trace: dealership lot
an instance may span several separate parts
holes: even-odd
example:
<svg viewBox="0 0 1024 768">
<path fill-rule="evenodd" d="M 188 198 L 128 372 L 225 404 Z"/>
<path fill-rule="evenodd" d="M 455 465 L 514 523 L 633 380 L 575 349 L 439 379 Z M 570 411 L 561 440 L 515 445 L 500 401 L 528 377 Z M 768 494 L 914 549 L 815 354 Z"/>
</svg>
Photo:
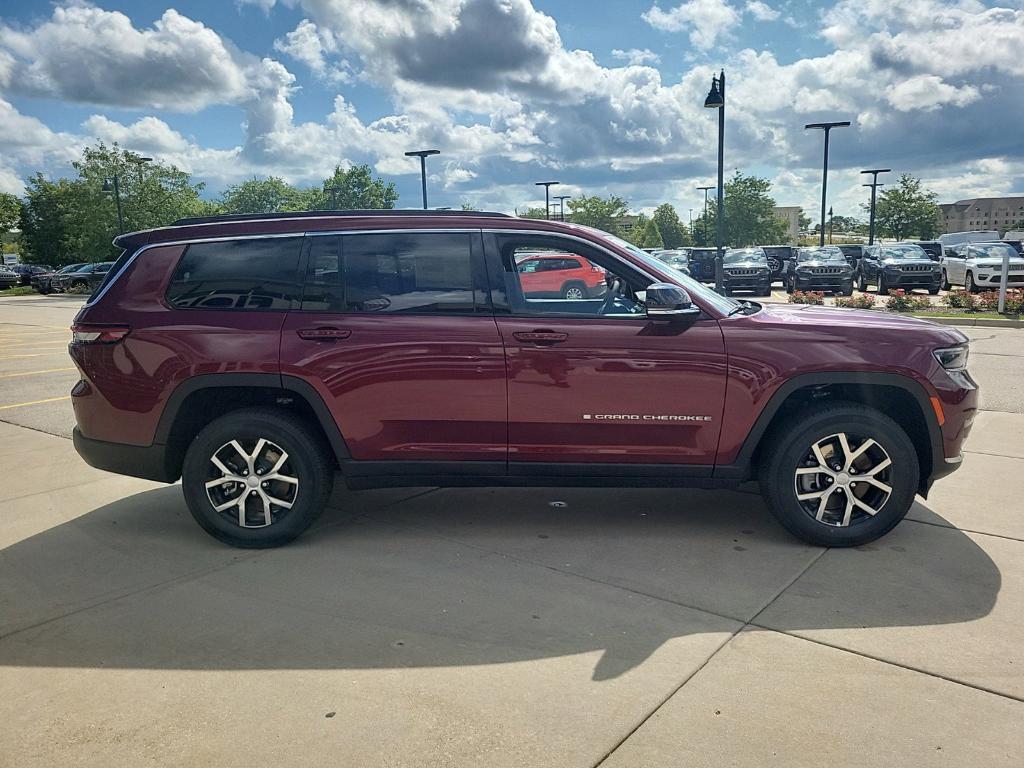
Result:
<svg viewBox="0 0 1024 768">
<path fill-rule="evenodd" d="M 411 765 L 821 765 L 1018 765 L 1024 746 L 1024 522 L 1020 499 L 1024 498 L 1024 330 L 972 328 L 972 371 L 983 387 L 983 404 L 962 470 L 941 482 L 893 533 L 871 545 L 851 550 L 818 550 L 793 540 L 772 521 L 755 493 L 624 489 L 421 489 L 351 493 L 339 487 L 317 527 L 289 548 L 250 553 L 219 546 L 191 521 L 178 489 L 102 473 L 83 465 L 67 440 L 73 423 L 66 393 L 77 379 L 66 353 L 67 330 L 80 298 L 0 298 L 0 583 L 0 765 L 362 764 Z"/>
</svg>

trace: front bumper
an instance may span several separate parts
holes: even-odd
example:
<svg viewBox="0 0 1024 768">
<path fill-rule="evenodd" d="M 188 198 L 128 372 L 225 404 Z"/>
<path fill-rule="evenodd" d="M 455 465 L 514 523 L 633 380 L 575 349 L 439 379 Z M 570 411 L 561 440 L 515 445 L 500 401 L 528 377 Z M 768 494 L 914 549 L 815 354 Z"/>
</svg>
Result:
<svg viewBox="0 0 1024 768">
<path fill-rule="evenodd" d="M 740 276 L 732 277 L 725 275 L 723 281 L 723 287 L 728 290 L 747 290 L 763 292 L 770 292 L 771 284 L 770 276 L 766 275 L 762 276 Z"/>
<path fill-rule="evenodd" d="M 986 271 L 980 271 L 973 276 L 976 285 L 995 289 L 999 288 L 1001 281 L 1001 273 L 997 270 L 993 275 Z M 1011 273 L 1007 275 L 1007 287 L 1014 288 L 1024 287 L 1024 273 Z"/>
<path fill-rule="evenodd" d="M 852 289 L 853 283 L 853 276 L 851 275 L 823 276 L 812 276 L 802 277 L 798 274 L 795 279 L 796 290 L 804 291 L 812 291 L 835 292 L 840 291 L 847 292 Z"/>
<path fill-rule="evenodd" d="M 73 444 L 80 456 L 92 467 L 113 473 L 161 482 L 174 483 L 180 475 L 172 469 L 168 449 L 163 445 L 137 446 L 96 440 L 85 437 L 76 426 L 73 431 Z"/>
<path fill-rule="evenodd" d="M 884 272 L 886 284 L 888 288 L 921 289 L 930 289 L 939 287 L 941 283 L 941 273 L 902 273 Z"/>
</svg>

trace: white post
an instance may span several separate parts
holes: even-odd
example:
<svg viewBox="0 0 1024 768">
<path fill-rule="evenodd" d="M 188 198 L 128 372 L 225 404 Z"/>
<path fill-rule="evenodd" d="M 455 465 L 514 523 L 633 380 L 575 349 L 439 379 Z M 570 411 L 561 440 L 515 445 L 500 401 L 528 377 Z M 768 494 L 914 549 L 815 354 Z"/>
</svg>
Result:
<svg viewBox="0 0 1024 768">
<path fill-rule="evenodd" d="M 1005 303 L 1007 288 L 1010 259 L 1010 253 L 1013 247 L 1008 245 L 1004 247 L 1004 255 L 1002 263 L 1002 270 L 999 291 L 998 312 L 1003 314 L 1005 307 Z"/>
</svg>

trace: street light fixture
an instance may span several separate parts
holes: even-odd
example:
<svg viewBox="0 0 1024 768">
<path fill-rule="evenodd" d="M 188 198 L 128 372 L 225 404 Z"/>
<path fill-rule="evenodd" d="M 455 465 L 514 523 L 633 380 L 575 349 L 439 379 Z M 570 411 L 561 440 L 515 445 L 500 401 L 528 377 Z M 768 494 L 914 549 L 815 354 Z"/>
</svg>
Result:
<svg viewBox="0 0 1024 768">
<path fill-rule="evenodd" d="M 850 127 L 851 121 L 837 121 L 835 122 L 827 122 L 806 124 L 804 129 L 820 129 L 824 131 L 823 171 L 819 246 L 824 246 L 824 233 L 826 206 L 827 188 L 827 178 L 830 130 L 837 127 Z"/>
<path fill-rule="evenodd" d="M 873 245 L 875 229 L 876 188 L 885 185 L 878 182 L 878 174 L 883 173 L 891 172 L 891 169 L 870 169 L 861 171 L 861 174 L 872 174 L 872 183 L 861 185 L 871 188 L 870 210 L 869 231 L 869 245 Z"/>
<path fill-rule="evenodd" d="M 834 229 L 833 224 L 833 209 L 830 205 L 828 212 L 829 222 L 829 245 L 831 245 L 833 240 L 833 233 Z"/>
<path fill-rule="evenodd" d="M 545 190 L 545 218 L 550 220 L 550 202 L 549 191 L 551 186 L 559 184 L 561 182 L 555 181 L 535 182 L 535 186 L 544 186 Z"/>
<path fill-rule="evenodd" d="M 703 228 L 703 238 L 705 247 L 708 243 L 707 220 L 708 191 L 715 188 L 714 186 L 698 186 L 696 189 L 704 192 Z"/>
<path fill-rule="evenodd" d="M 419 157 L 420 161 L 421 173 L 422 201 L 422 206 L 425 211 L 428 207 L 427 198 L 425 160 L 427 156 L 440 154 L 440 150 L 434 149 L 424 150 L 410 151 L 404 152 L 405 156 L 414 157 Z"/>
<path fill-rule="evenodd" d="M 124 226 L 122 206 L 120 192 L 119 176 L 115 173 L 112 178 L 104 179 L 102 190 L 105 193 L 113 193 L 116 204 L 117 215 L 118 219 L 118 228 L 119 234 L 124 234 Z"/>
<path fill-rule="evenodd" d="M 555 198 L 559 203 L 559 216 L 561 221 L 564 222 L 565 221 L 564 210 L 564 201 L 567 199 L 571 199 L 571 196 L 567 195 L 560 196 L 556 196 Z"/>
<path fill-rule="evenodd" d="M 723 68 L 717 77 L 713 76 L 711 88 L 704 104 L 705 108 L 718 110 L 719 125 L 718 140 L 718 175 L 716 221 L 716 237 L 715 290 L 720 294 L 724 293 L 724 278 L 723 269 L 724 247 L 724 232 L 723 228 L 724 212 L 724 142 L 725 120 L 725 77 Z"/>
</svg>

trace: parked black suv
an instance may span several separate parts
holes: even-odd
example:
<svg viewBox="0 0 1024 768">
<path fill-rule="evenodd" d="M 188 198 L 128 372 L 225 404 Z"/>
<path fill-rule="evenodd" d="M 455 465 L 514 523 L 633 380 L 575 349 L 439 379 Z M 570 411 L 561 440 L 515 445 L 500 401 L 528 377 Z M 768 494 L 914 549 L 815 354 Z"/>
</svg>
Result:
<svg viewBox="0 0 1024 768">
<path fill-rule="evenodd" d="M 723 259 L 723 285 L 727 296 L 738 290 L 748 290 L 759 296 L 771 296 L 771 272 L 765 252 L 762 247 L 747 247 L 749 248 L 727 249 Z"/>
<path fill-rule="evenodd" d="M 863 255 L 865 246 L 861 244 L 842 244 L 837 246 L 843 253 L 854 272 L 858 269 L 859 263 Z"/>
<path fill-rule="evenodd" d="M 937 241 L 910 241 L 910 242 L 919 246 L 923 249 L 932 261 L 937 262 L 941 261 L 943 254 L 943 247 L 941 243 Z"/>
<path fill-rule="evenodd" d="M 809 290 L 838 293 L 847 296 L 852 295 L 854 271 L 838 246 L 822 246 L 824 247 L 800 248 L 794 258 L 790 259 L 787 264 L 784 282 L 788 293 L 798 290 L 804 291 Z"/>
<path fill-rule="evenodd" d="M 783 245 L 770 245 L 762 247 L 765 253 L 771 272 L 771 278 L 772 282 L 784 280 L 784 275 L 786 262 L 795 255 L 797 249 L 795 246 Z"/>
<path fill-rule="evenodd" d="M 920 246 L 909 242 L 890 245 L 865 246 L 865 252 L 858 269 L 858 287 L 861 292 L 867 291 L 870 284 L 877 285 L 877 294 L 886 295 L 890 289 L 927 289 L 930 295 L 937 295 L 941 286 L 942 272 L 940 264 L 932 260 L 927 252 Z"/>
<path fill-rule="evenodd" d="M 691 249 L 688 258 L 689 263 L 690 275 L 695 279 L 702 282 L 715 282 L 715 261 L 717 254 L 717 248 L 700 247 Z"/>
</svg>

